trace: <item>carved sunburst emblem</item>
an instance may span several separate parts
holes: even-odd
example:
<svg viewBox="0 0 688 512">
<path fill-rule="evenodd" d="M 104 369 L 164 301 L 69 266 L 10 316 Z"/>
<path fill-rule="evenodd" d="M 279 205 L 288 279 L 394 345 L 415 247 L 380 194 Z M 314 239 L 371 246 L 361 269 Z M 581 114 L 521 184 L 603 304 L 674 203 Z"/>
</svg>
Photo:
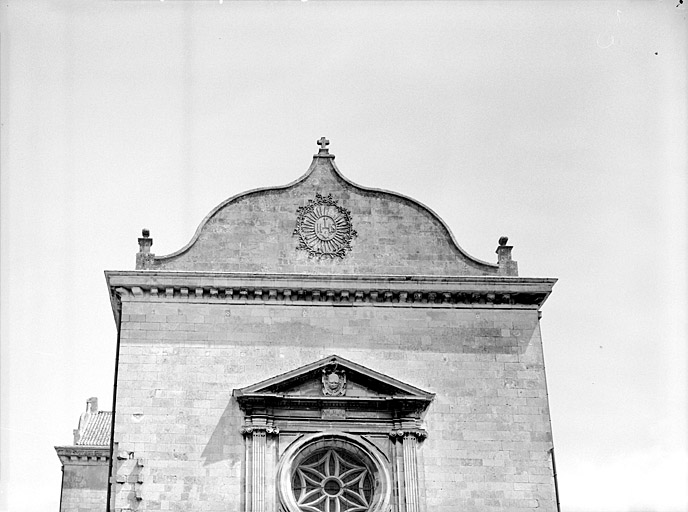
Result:
<svg viewBox="0 0 688 512">
<path fill-rule="evenodd" d="M 310 257 L 327 257 L 332 258 L 336 257 L 343 258 L 351 248 L 350 242 L 353 237 L 358 235 L 352 227 L 350 211 L 338 205 L 336 200 L 332 199 L 331 193 L 325 197 L 316 193 L 316 199 L 308 201 L 307 206 L 297 208 L 297 222 L 294 232 L 299 238 L 299 244 L 297 248 L 308 252 Z"/>
</svg>

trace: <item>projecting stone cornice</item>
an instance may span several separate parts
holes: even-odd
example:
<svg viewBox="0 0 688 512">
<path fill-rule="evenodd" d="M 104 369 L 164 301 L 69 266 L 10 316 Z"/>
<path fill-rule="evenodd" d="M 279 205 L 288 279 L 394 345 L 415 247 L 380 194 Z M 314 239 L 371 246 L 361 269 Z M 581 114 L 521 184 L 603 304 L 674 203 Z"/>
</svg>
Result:
<svg viewBox="0 0 688 512">
<path fill-rule="evenodd" d="M 486 307 L 539 309 L 550 294 L 557 279 L 496 276 L 403 276 L 317 275 L 250 273 L 228 273 L 149 271 L 105 271 L 115 317 L 121 300 L 142 301 L 175 301 L 213 303 L 240 303 L 251 302 L 345 306 L 369 305 L 395 307 Z"/>
<path fill-rule="evenodd" d="M 56 446 L 55 449 L 59 458 L 63 465 L 67 464 L 96 465 L 102 465 L 107 463 L 110 459 L 109 446 Z"/>
</svg>

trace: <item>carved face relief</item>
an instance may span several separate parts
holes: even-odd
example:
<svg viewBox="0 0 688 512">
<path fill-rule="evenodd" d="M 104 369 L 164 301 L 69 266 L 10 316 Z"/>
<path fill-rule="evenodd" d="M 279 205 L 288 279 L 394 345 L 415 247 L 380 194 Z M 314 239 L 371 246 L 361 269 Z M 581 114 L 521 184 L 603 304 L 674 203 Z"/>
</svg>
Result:
<svg viewBox="0 0 688 512">
<path fill-rule="evenodd" d="M 324 369 L 322 379 L 323 386 L 322 391 L 325 396 L 344 396 L 346 392 L 346 377 L 343 370 L 330 370 Z"/>
<path fill-rule="evenodd" d="M 350 240 L 358 234 L 352 228 L 350 212 L 344 208 L 337 205 L 337 201 L 332 198 L 331 194 L 325 197 L 316 193 L 316 200 L 309 200 L 307 206 L 298 208 L 297 213 L 297 224 L 293 234 L 299 237 L 298 249 L 307 251 L 310 257 L 343 258 L 347 251 L 351 250 Z"/>
</svg>

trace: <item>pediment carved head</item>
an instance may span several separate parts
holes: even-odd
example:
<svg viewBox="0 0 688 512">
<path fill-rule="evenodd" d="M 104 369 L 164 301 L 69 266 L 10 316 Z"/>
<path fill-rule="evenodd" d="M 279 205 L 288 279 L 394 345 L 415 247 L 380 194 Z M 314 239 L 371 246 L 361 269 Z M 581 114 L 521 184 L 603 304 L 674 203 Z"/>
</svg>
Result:
<svg viewBox="0 0 688 512">
<path fill-rule="evenodd" d="M 335 365 L 322 369 L 322 392 L 324 396 L 346 396 L 346 372 L 342 369 L 338 369 Z"/>
</svg>

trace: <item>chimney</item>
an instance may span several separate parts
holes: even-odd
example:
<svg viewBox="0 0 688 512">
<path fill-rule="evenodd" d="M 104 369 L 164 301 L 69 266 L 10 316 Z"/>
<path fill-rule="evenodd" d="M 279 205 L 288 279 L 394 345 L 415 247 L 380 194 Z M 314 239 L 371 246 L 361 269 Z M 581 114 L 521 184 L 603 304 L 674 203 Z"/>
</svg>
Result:
<svg viewBox="0 0 688 512">
<path fill-rule="evenodd" d="M 90 397 L 86 402 L 86 410 L 81 414 L 78 425 L 78 428 L 73 430 L 74 445 L 78 444 L 90 420 L 91 416 L 97 414 L 98 410 L 98 401 L 97 397 Z"/>
<path fill-rule="evenodd" d="M 98 411 L 98 398 L 96 397 L 92 397 L 87 400 L 87 411 L 91 412 L 91 414 L 96 414 Z"/>
</svg>

